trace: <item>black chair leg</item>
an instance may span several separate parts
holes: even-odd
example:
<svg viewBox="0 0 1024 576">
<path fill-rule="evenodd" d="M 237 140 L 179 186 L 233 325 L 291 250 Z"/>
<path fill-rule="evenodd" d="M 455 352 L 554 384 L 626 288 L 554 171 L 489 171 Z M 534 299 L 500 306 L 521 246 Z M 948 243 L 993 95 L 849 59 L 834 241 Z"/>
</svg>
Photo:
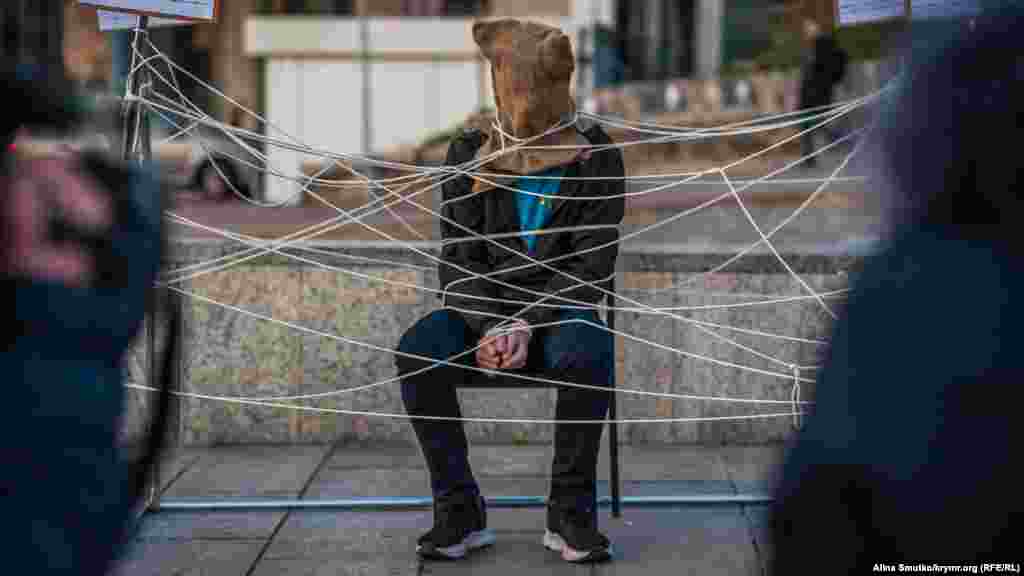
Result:
<svg viewBox="0 0 1024 576">
<path fill-rule="evenodd" d="M 617 423 L 613 422 L 609 426 L 609 450 L 610 472 L 610 486 L 612 510 L 612 516 L 616 518 L 621 517 L 621 504 L 620 485 Z M 609 417 L 612 421 L 616 419 L 616 408 L 615 395 L 613 391 L 613 397 L 609 406 Z"/>
<path fill-rule="evenodd" d="M 617 409 L 617 397 L 615 381 L 617 377 L 617 361 L 613 360 L 614 369 L 613 384 L 610 392 L 609 417 L 612 421 L 609 425 L 609 452 L 610 474 L 610 488 L 612 504 L 612 518 L 621 518 L 621 504 L 619 464 L 618 436 Z M 608 310 L 607 325 L 610 330 L 615 330 L 615 310 Z M 609 297 L 609 306 L 613 306 L 615 301 L 613 297 Z"/>
</svg>

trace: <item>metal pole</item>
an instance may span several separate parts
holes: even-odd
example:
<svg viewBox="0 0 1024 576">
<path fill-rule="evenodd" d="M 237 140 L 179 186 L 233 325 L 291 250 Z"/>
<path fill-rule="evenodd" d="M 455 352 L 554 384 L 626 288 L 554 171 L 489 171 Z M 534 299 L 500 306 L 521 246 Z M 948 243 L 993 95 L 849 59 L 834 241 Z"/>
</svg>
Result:
<svg viewBox="0 0 1024 576">
<path fill-rule="evenodd" d="M 371 68 L 369 38 L 370 33 L 367 12 L 369 3 L 365 2 L 359 18 L 362 73 L 362 132 L 362 154 L 370 154 L 373 143 L 372 132 L 373 127 L 372 116 L 373 109 L 372 104 L 373 91 L 372 86 L 372 72 Z"/>
<path fill-rule="evenodd" d="M 197 499 L 193 500 L 163 500 L 160 505 L 160 512 L 178 511 L 279 510 L 321 510 L 326 509 L 346 511 L 380 511 L 432 509 L 433 497 L 367 497 L 358 498 L 311 500 L 268 499 L 232 500 Z M 627 507 L 669 507 L 689 505 L 710 505 L 767 504 L 773 501 L 772 496 L 752 494 L 695 494 L 671 496 L 629 496 L 622 498 L 622 504 Z M 508 496 L 486 498 L 488 508 L 546 508 L 547 498 L 539 496 Z M 613 499 L 606 496 L 598 499 L 598 505 L 602 507 L 611 505 Z"/>
<path fill-rule="evenodd" d="M 144 104 L 137 98 L 145 96 L 149 88 L 148 75 L 144 67 L 136 68 L 141 62 L 146 51 L 143 40 L 147 33 L 148 17 L 140 15 L 138 28 L 134 32 L 132 42 L 131 66 L 127 80 L 123 117 L 125 122 L 122 152 L 124 160 L 137 162 L 143 165 L 151 159 L 151 137 L 149 124 Z M 147 302 L 147 315 L 149 319 L 146 325 L 147 359 L 147 379 L 149 386 L 156 388 L 158 379 L 158 368 L 156 364 L 157 349 L 156 342 L 157 303 L 160 295 L 156 287 Z M 159 466 L 157 462 L 151 474 L 151 480 L 146 501 L 146 509 L 154 510 L 158 503 L 158 490 L 160 483 Z"/>
</svg>

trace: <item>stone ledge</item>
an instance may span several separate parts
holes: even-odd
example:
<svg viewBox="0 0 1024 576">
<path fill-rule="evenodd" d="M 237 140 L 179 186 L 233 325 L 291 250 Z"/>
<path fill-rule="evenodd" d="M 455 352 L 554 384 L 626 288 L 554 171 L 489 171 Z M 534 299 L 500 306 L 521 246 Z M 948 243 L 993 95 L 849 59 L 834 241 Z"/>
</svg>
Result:
<svg viewBox="0 0 1024 576">
<path fill-rule="evenodd" d="M 624 243 L 619 251 L 619 271 L 647 271 L 702 272 L 722 263 L 748 247 L 748 245 L 728 245 L 691 242 L 687 243 Z M 431 272 L 436 271 L 436 262 L 426 257 L 413 253 L 407 248 L 387 242 L 343 241 L 326 241 L 296 245 L 279 250 L 293 254 L 312 249 L 316 252 L 302 254 L 304 258 L 320 262 L 349 257 L 345 265 L 354 268 L 378 267 L 385 261 Z M 878 239 L 869 237 L 855 237 L 839 241 L 790 246 L 779 253 L 797 273 L 830 274 L 848 270 L 872 252 Z M 247 250 L 233 241 L 184 240 L 173 242 L 168 265 L 179 266 L 216 258 Z M 781 270 L 777 257 L 767 248 L 759 246 L 727 268 L 729 273 L 756 274 L 773 273 Z M 304 268 L 313 266 L 279 254 L 267 254 L 246 262 L 247 266 L 283 266 Z M 440 251 L 438 242 L 409 242 L 409 246 L 438 258 Z"/>
<path fill-rule="evenodd" d="M 718 305 L 807 294 L 766 250 L 756 251 L 719 274 L 703 274 L 746 246 L 683 244 L 631 244 L 621 247 L 619 289 L 621 310 L 616 316 L 616 329 L 665 348 L 618 336 L 617 357 L 618 387 L 690 395 L 772 400 L 780 403 L 761 407 L 744 404 L 659 398 L 622 392 L 617 397 L 620 419 L 669 418 L 690 419 L 788 412 L 792 379 L 710 364 L 705 357 L 782 375 L 789 370 L 734 347 L 688 323 L 690 319 L 733 328 L 818 340 L 826 340 L 830 321 L 817 302 L 809 298 L 780 304 L 724 308 Z M 184 283 L 183 289 L 311 330 L 305 332 L 186 298 L 184 391 L 224 397 L 269 397 L 330 392 L 394 378 L 392 350 L 407 327 L 440 305 L 435 294 L 321 269 L 278 256 L 270 256 Z M 184 445 L 275 443 L 411 442 L 413 437 L 406 419 L 310 412 L 191 399 L 182 402 L 180 437 Z M 622 424 L 619 435 L 623 444 L 761 444 L 785 441 L 792 432 L 791 418 L 638 424 Z M 364 260 L 346 260 L 344 267 L 373 278 L 398 280 L 421 286 L 436 286 L 436 272 L 425 257 L 410 258 L 407 249 L 386 244 L 324 242 L 307 246 L 319 250 L 310 260 L 337 262 L 340 254 Z M 789 245 L 782 255 L 797 273 L 819 293 L 848 286 L 853 271 L 874 246 L 870 240 L 851 238 L 841 241 Z M 460 394 L 466 416 L 536 419 L 552 418 L 556 393 L 551 390 L 463 390 Z M 399 386 L 394 382 L 357 392 L 325 397 L 308 404 L 319 408 L 404 414 Z M 536 423 L 468 423 L 465 428 L 472 441 L 485 444 L 550 443 L 554 427 Z M 812 365 L 818 363 L 822 347 L 777 340 L 721 328 L 712 330 L 784 362 Z M 172 259 L 176 265 L 187 265 L 239 250 L 227 242 L 175 241 Z M 140 345 L 129 357 L 129 381 L 144 383 L 145 355 Z M 141 394 L 130 392 L 128 426 L 137 426 L 147 406 Z M 674 310 L 675 321 L 661 313 L 645 312 L 635 303 Z M 814 383 L 805 384 L 804 400 L 814 398 Z M 421 243 L 418 248 L 436 255 L 436 244 Z M 841 306 L 843 300 L 831 298 L 831 306 Z M 381 261 L 405 262 L 403 267 Z M 379 346 L 377 350 L 356 343 Z"/>
</svg>

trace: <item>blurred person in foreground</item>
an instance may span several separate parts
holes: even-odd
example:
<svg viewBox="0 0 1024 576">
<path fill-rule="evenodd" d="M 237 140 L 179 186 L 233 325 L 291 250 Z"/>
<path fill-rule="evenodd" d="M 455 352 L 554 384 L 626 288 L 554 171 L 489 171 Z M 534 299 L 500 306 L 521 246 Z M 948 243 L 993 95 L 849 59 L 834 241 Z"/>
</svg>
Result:
<svg viewBox="0 0 1024 576">
<path fill-rule="evenodd" d="M 786 458 L 770 519 L 774 575 L 824 571 L 833 574 L 873 572 L 878 564 L 956 564 L 1021 562 L 1024 501 L 1020 489 L 1021 419 L 1015 390 L 1024 382 L 1020 330 L 1024 322 L 1022 243 L 1016 234 L 1024 209 L 1020 186 L 1024 179 L 1017 143 L 1024 135 L 1024 12 L 1008 7 L 967 19 L 913 25 L 895 98 L 881 109 L 876 162 L 887 190 L 889 230 L 877 253 L 867 259 L 854 279 L 846 307 L 834 327 L 813 411 Z"/>
<path fill-rule="evenodd" d="M 599 388 L 559 387 L 555 415 L 557 420 L 602 420 L 607 417 L 614 372 L 613 339 L 592 307 L 561 308 L 566 299 L 597 305 L 605 295 L 598 289 L 529 262 L 524 256 L 543 262 L 555 260 L 554 266 L 575 278 L 600 285 L 614 275 L 619 227 L 624 214 L 624 166 L 620 149 L 599 149 L 612 141 L 599 125 L 578 118 L 570 89 L 575 63 L 570 39 L 555 27 L 509 19 L 476 22 L 472 33 L 484 56 L 491 62 L 497 113 L 496 124 L 463 131 L 450 145 L 446 165 L 460 166 L 475 159 L 491 158 L 477 170 L 500 177 L 461 176 L 443 184 L 444 216 L 456 224 L 442 220 L 442 259 L 438 272 L 444 292 L 443 308 L 419 320 L 401 337 L 396 358 L 404 404 L 411 422 L 427 463 L 434 500 L 434 528 L 418 539 L 418 553 L 429 558 L 461 558 L 470 551 L 494 543 L 494 534 L 487 527 L 486 505 L 469 465 L 467 438 L 461 421 L 425 419 L 460 417 L 456 384 L 474 374 L 458 366 L 431 366 L 431 360 L 455 360 L 472 368 L 474 347 L 476 368 L 517 371 Z M 596 471 L 602 423 L 557 424 L 544 545 L 571 562 L 605 561 L 611 557 L 610 543 L 597 527 Z M 520 149 L 508 149 L 519 139 L 540 138 Z M 493 237 L 498 246 L 473 237 L 473 233 Z M 474 278 L 470 273 L 486 274 L 505 271 L 489 278 Z M 502 320 L 516 315 L 515 323 Z"/>
<path fill-rule="evenodd" d="M 0 535 L 12 573 L 97 576 L 107 573 L 126 542 L 133 508 L 144 484 L 117 448 L 124 396 L 122 360 L 142 321 L 149 287 L 154 283 L 160 262 L 159 217 L 144 219 L 145 210 L 123 209 L 129 191 L 154 192 L 156 180 L 119 178 L 130 173 L 104 169 L 68 152 L 33 158 L 19 150 L 16 136 L 27 124 L 51 126 L 70 121 L 60 100 L 59 82 L 49 82 L 44 71 L 2 62 L 0 66 L 0 94 L 7 106 L 0 118 L 2 172 L 0 179 L 0 282 L 14 300 L 12 320 L 5 325 L 0 367 L 7 410 L 0 422 L 0 507 L 4 516 Z"/>
</svg>

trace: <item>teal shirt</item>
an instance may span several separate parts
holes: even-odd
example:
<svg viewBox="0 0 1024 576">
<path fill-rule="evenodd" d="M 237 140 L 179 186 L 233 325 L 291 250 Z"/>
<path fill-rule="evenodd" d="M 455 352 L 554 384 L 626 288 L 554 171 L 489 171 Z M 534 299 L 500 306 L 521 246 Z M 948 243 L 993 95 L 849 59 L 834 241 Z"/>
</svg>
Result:
<svg viewBox="0 0 1024 576">
<path fill-rule="evenodd" d="M 523 232 L 541 230 L 548 222 L 552 212 L 553 199 L 530 195 L 517 192 L 517 199 L 520 227 Z M 516 185 L 519 190 L 531 192 L 536 194 L 557 195 L 561 184 L 561 179 L 543 179 L 521 178 Z M 558 167 L 536 174 L 536 176 L 563 176 L 565 167 Z M 529 252 L 533 252 L 536 243 L 537 235 L 528 235 L 524 237 Z"/>
</svg>

